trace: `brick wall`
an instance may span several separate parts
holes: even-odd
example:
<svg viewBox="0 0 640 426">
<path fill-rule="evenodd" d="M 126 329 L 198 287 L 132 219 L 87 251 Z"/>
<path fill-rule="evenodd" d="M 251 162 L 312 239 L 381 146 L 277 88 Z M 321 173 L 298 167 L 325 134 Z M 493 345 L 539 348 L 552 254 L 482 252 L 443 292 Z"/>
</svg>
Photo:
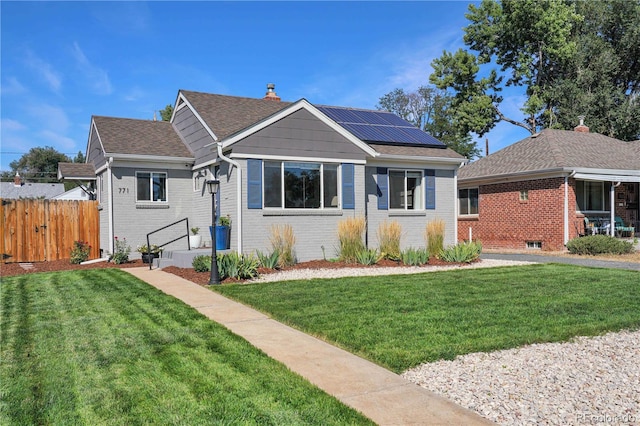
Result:
<svg viewBox="0 0 640 426">
<path fill-rule="evenodd" d="M 477 217 L 459 217 L 458 240 L 468 240 L 471 227 L 473 240 L 480 240 L 485 248 L 527 249 L 527 241 L 542 243 L 542 250 L 556 251 L 564 249 L 564 177 L 484 185 L 479 187 L 479 213 Z M 574 238 L 579 230 L 582 230 L 583 217 L 575 212 L 575 181 L 570 178 L 568 195 L 569 215 L 569 239 Z M 528 191 L 528 200 L 520 200 L 520 191 Z"/>
</svg>

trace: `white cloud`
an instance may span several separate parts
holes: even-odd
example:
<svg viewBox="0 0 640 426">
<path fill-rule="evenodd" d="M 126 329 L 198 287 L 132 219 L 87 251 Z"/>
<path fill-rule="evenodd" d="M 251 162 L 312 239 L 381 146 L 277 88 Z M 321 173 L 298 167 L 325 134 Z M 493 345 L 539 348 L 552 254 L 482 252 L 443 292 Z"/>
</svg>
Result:
<svg viewBox="0 0 640 426">
<path fill-rule="evenodd" d="M 99 95 L 108 95 L 112 93 L 113 89 L 107 72 L 101 68 L 92 64 L 81 49 L 77 42 L 74 42 L 72 53 L 81 72 L 88 81 L 94 92 Z"/>
<path fill-rule="evenodd" d="M 46 83 L 53 92 L 59 94 L 62 86 L 62 78 L 58 72 L 49 64 L 34 54 L 31 50 L 26 50 L 26 65 L 38 74 Z"/>
<path fill-rule="evenodd" d="M 55 147 L 59 152 L 70 152 L 76 150 L 76 143 L 73 139 L 63 135 L 50 130 L 44 130 L 38 133 L 44 145 L 49 146 Z"/>
<path fill-rule="evenodd" d="M 6 118 L 2 118 L 1 120 L 0 118 L 0 128 L 1 126 L 3 132 L 7 131 L 14 132 L 25 130 L 27 127 L 18 121 L 13 119 Z"/>
<path fill-rule="evenodd" d="M 26 105 L 26 109 L 30 116 L 39 124 L 41 128 L 48 129 L 56 133 L 65 133 L 69 127 L 69 120 L 66 113 L 62 108 L 42 103 L 34 103 Z"/>
<path fill-rule="evenodd" d="M 27 89 L 19 82 L 17 78 L 13 77 L 8 77 L 2 85 L 0 85 L 0 93 L 3 95 L 21 95 L 27 92 Z"/>
</svg>

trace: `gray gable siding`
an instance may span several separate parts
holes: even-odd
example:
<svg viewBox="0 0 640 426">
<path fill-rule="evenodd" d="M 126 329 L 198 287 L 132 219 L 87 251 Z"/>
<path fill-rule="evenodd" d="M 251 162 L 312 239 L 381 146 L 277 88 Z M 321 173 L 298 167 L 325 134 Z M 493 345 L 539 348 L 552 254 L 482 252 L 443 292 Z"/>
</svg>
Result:
<svg viewBox="0 0 640 426">
<path fill-rule="evenodd" d="M 202 124 L 197 118 L 191 109 L 186 106 L 176 112 L 173 123 L 174 127 L 178 133 L 186 143 L 194 154 L 196 164 L 213 160 L 218 156 L 212 146 L 204 147 L 214 142 L 214 140 Z"/>
<path fill-rule="evenodd" d="M 357 160 L 365 160 L 365 153 L 358 147 L 307 111 L 301 109 L 284 118 L 236 143 L 232 146 L 234 153 L 254 155 L 258 158 L 263 155 L 273 155 L 283 157 L 300 157 Z"/>
<path fill-rule="evenodd" d="M 92 163 L 96 170 L 106 164 L 106 160 L 96 131 L 92 125 L 89 141 L 88 151 L 86 157 L 87 163 Z"/>
<path fill-rule="evenodd" d="M 402 226 L 401 250 L 409 247 L 420 248 L 426 247 L 425 234 L 427 222 L 437 219 L 445 220 L 445 246 L 455 244 L 457 237 L 454 232 L 456 223 L 455 208 L 456 198 L 454 194 L 454 170 L 447 170 L 435 169 L 436 193 L 436 210 L 408 211 L 378 210 L 377 179 L 377 167 L 366 167 L 365 185 L 366 189 L 366 201 L 368 217 L 367 223 L 368 241 L 368 248 L 379 248 L 379 242 L 377 234 L 380 224 L 384 221 L 396 221 Z M 401 169 L 402 167 L 393 166 L 393 168 Z M 410 166 L 406 169 L 415 169 Z M 430 168 L 426 164 L 425 169 Z"/>
</svg>

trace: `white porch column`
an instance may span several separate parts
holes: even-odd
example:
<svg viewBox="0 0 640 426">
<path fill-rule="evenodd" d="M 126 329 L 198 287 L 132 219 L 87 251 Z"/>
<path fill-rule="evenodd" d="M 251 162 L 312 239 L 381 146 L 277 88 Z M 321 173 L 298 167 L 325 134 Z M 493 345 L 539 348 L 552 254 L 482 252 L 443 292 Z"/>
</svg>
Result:
<svg viewBox="0 0 640 426">
<path fill-rule="evenodd" d="M 611 182 L 610 189 L 610 222 L 609 235 L 614 237 L 615 233 L 615 189 L 619 184 L 620 183 L 616 184 L 613 182 Z"/>
</svg>

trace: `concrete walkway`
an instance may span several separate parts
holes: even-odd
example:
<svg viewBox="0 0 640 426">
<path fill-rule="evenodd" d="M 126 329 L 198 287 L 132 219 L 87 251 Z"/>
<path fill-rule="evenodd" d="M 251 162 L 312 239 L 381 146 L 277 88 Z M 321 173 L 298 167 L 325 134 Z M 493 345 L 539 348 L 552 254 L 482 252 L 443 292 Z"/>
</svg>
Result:
<svg viewBox="0 0 640 426">
<path fill-rule="evenodd" d="M 257 311 L 189 281 L 157 269 L 132 268 L 124 270 L 191 306 L 210 319 L 219 323 L 285 365 L 317 386 L 380 425 L 487 425 L 492 423 L 473 412 L 422 388 L 375 364 L 280 323 Z"/>
</svg>

